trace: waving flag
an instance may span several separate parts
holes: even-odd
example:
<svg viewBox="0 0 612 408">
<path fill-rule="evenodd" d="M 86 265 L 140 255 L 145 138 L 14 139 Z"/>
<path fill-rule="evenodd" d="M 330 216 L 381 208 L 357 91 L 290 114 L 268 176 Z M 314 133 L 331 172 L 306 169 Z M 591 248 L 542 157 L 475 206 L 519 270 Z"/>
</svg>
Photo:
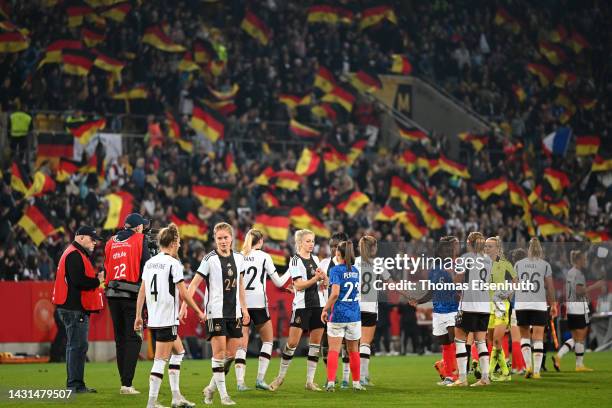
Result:
<svg viewBox="0 0 612 408">
<path fill-rule="evenodd" d="M 391 72 L 403 75 L 409 75 L 412 71 L 412 65 L 407 57 L 399 54 L 393 54 L 392 56 Z"/>
<path fill-rule="evenodd" d="M 295 173 L 301 176 L 308 176 L 314 174 L 318 169 L 320 165 L 321 159 L 319 154 L 315 151 L 308 147 L 305 147 L 302 152 L 296 166 Z"/>
<path fill-rule="evenodd" d="M 321 136 L 321 133 L 315 129 L 300 123 L 292 118 L 289 124 L 289 128 L 292 133 L 297 136 L 305 138 L 316 138 Z"/>
<path fill-rule="evenodd" d="M 241 28 L 260 43 L 260 44 L 264 45 L 268 44 L 272 36 L 272 30 L 268 27 L 264 21 L 251 11 L 247 11 L 244 18 L 241 23 Z"/>
<path fill-rule="evenodd" d="M 158 25 L 147 28 L 144 35 L 142 39 L 142 43 L 148 44 L 162 51 L 169 52 L 184 52 L 186 48 L 179 44 L 174 43 L 170 38 L 163 30 L 161 26 Z"/>
<path fill-rule="evenodd" d="M 110 230 L 119 228 L 123 226 L 122 224 L 127 216 L 128 215 L 133 212 L 134 204 L 134 197 L 129 193 L 125 191 L 120 191 L 120 192 L 108 194 L 104 197 L 108 202 L 109 207 L 107 217 L 103 227 L 104 230 Z"/>
<path fill-rule="evenodd" d="M 581 136 L 577 136 L 576 141 L 576 156 L 585 156 L 598 154 L 597 153 L 601 143 L 600 137 L 593 135 L 585 135 Z"/>
<path fill-rule="evenodd" d="M 230 197 L 231 193 L 229 189 L 222 188 L 214 186 L 209 186 L 201 185 L 199 186 L 193 186 L 192 191 L 194 196 L 199 199 L 203 206 L 213 211 L 219 210 L 226 200 Z"/>
<path fill-rule="evenodd" d="M 285 241 L 288 239 L 290 222 L 289 214 L 289 210 L 285 209 L 278 209 L 270 208 L 265 213 L 261 213 L 256 216 L 253 228 L 257 229 L 265 233 L 270 238 L 277 241 Z"/>
<path fill-rule="evenodd" d="M 38 246 L 49 236 L 59 232 L 63 231 L 63 228 L 58 220 L 52 216 L 43 203 L 36 201 L 34 204 L 27 207 L 23 215 L 19 220 L 17 224 L 22 228 L 23 228 L 33 242 Z"/>
<path fill-rule="evenodd" d="M 572 135 L 571 129 L 567 127 L 559 127 L 555 132 L 551 133 L 544 138 L 542 142 L 544 151 L 549 154 L 565 156 L 568 148 L 570 139 Z"/>
<path fill-rule="evenodd" d="M 351 216 L 353 216 L 366 204 L 370 202 L 369 197 L 365 194 L 359 191 L 348 191 L 337 197 L 334 201 L 335 206 L 340 210 L 346 213 Z"/>
</svg>

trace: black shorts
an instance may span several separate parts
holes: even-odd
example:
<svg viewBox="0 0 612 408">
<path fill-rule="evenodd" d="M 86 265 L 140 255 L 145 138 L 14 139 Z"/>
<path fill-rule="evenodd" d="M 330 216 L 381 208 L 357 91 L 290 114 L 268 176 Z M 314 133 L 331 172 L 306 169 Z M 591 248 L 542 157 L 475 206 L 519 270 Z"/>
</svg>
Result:
<svg viewBox="0 0 612 408">
<path fill-rule="evenodd" d="M 583 314 L 567 314 L 567 319 L 568 329 L 570 330 L 583 329 L 587 327 L 590 323 L 587 316 Z"/>
<path fill-rule="evenodd" d="M 461 328 L 465 333 L 486 332 L 488 328 L 490 313 L 486 313 L 468 312 L 458 311 L 456 318 L 456 327 Z"/>
<path fill-rule="evenodd" d="M 207 327 L 208 341 L 213 337 L 220 336 L 224 336 L 230 338 L 240 338 L 243 336 L 242 331 L 242 326 L 241 319 L 218 318 L 216 319 L 207 319 Z"/>
<path fill-rule="evenodd" d="M 263 324 L 270 320 L 269 313 L 268 315 L 268 310 L 265 308 L 249 308 L 248 311 L 250 318 L 251 322 L 256 326 L 262 325 Z"/>
<path fill-rule="evenodd" d="M 546 311 L 530 310 L 516 310 L 516 317 L 518 326 L 546 326 L 548 316 Z"/>
<path fill-rule="evenodd" d="M 364 327 L 369 327 L 376 326 L 377 322 L 377 313 L 367 312 L 361 312 L 361 326 Z"/>
<path fill-rule="evenodd" d="M 170 326 L 172 327 L 160 328 L 150 328 L 152 336 L 156 342 L 172 342 L 177 339 L 177 332 L 178 326 Z"/>
<path fill-rule="evenodd" d="M 313 330 L 323 328 L 325 327 L 324 323 L 321 321 L 322 307 L 317 307 L 315 308 L 297 309 L 293 311 L 290 326 L 300 328 L 305 331 Z"/>
</svg>

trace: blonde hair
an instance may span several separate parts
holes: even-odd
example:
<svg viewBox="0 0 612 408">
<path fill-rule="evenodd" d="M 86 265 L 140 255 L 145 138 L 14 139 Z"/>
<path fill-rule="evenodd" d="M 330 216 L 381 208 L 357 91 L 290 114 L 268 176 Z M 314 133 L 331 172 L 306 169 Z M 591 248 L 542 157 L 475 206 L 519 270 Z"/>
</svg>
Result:
<svg viewBox="0 0 612 408">
<path fill-rule="evenodd" d="M 371 264 L 372 263 L 377 251 L 377 242 L 376 238 L 370 235 L 365 235 L 360 239 L 358 244 L 361 258 L 363 262 Z"/>
<path fill-rule="evenodd" d="M 294 235 L 294 239 L 296 244 L 296 250 L 300 248 L 304 239 L 307 235 L 315 235 L 313 232 L 307 229 L 303 229 L 296 231 Z"/>
<path fill-rule="evenodd" d="M 532 237 L 529 242 L 528 255 L 529 258 L 537 258 L 542 259 L 543 257 L 543 250 L 540 242 L 537 237 Z"/>
<path fill-rule="evenodd" d="M 241 252 L 245 257 L 251 252 L 253 247 L 263 239 L 263 234 L 261 231 L 254 229 L 250 229 L 247 233 L 245 237 Z"/>
<path fill-rule="evenodd" d="M 233 227 L 228 223 L 224 222 L 220 222 L 215 225 L 213 230 L 213 234 L 216 235 L 217 232 L 221 230 L 225 230 L 229 231 L 230 234 L 233 238 Z"/>
<path fill-rule="evenodd" d="M 181 238 L 179 232 L 177 225 L 171 222 L 167 227 L 161 229 L 158 233 L 157 237 L 158 243 L 160 247 L 169 247 L 173 243 Z"/>
<path fill-rule="evenodd" d="M 468 243 L 474 251 L 476 253 L 482 253 L 484 249 L 484 245 L 485 239 L 483 234 L 479 232 L 474 231 L 469 234 L 467 240 Z"/>
<path fill-rule="evenodd" d="M 492 236 L 494 237 L 489 237 L 488 236 L 487 241 L 490 240 L 495 241 L 497 245 L 498 253 L 499 258 L 501 259 L 505 258 L 503 248 L 503 243 L 500 237 L 498 236 Z"/>
<path fill-rule="evenodd" d="M 571 264 L 575 266 L 578 260 L 585 256 L 584 252 L 583 252 L 580 250 L 572 250 L 570 253 L 570 260 Z"/>
</svg>

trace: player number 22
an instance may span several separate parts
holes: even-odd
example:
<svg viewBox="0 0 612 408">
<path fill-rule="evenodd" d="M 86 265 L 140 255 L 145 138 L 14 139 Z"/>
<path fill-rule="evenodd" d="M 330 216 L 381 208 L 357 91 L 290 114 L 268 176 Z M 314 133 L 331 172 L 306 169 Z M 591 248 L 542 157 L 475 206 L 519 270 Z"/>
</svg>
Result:
<svg viewBox="0 0 612 408">
<path fill-rule="evenodd" d="M 360 286 L 358 282 L 355 283 L 351 282 L 345 282 L 343 287 L 348 288 L 348 289 L 341 301 L 345 302 L 348 301 L 359 301 L 359 286 Z M 351 296 L 354 289 L 356 291 L 356 295 L 351 300 Z"/>
<path fill-rule="evenodd" d="M 122 264 L 114 266 L 113 268 L 115 272 L 113 280 L 121 279 L 126 277 L 126 273 L 125 272 L 126 268 L 126 264 L 124 263 L 122 263 Z"/>
</svg>

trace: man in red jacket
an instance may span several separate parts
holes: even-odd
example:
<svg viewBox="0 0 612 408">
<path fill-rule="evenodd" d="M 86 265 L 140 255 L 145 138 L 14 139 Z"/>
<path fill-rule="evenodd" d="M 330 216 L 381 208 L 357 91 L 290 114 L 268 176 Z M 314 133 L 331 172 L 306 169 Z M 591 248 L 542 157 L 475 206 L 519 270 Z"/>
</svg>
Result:
<svg viewBox="0 0 612 408">
<path fill-rule="evenodd" d="M 67 377 L 67 387 L 77 393 L 96 393 L 95 389 L 86 386 L 84 380 L 84 369 L 88 347 L 89 316 L 90 312 L 97 312 L 103 308 L 103 298 L 101 289 L 99 288 L 103 275 L 94 268 L 91 256 L 97 242 L 102 240 L 93 227 L 87 226 L 82 226 L 76 231 L 74 240 L 64 252 L 58 265 L 52 300 L 56 304 L 59 316 L 66 329 L 67 340 L 66 351 Z"/>
</svg>

